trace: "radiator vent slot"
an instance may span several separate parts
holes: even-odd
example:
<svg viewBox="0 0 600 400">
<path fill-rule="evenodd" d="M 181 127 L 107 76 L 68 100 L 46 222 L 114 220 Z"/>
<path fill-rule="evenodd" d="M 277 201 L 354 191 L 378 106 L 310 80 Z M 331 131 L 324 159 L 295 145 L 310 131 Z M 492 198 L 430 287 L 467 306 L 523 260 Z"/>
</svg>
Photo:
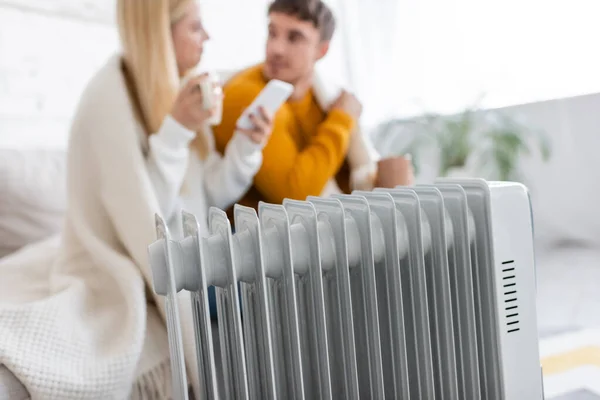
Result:
<svg viewBox="0 0 600 400">
<path fill-rule="evenodd" d="M 502 276 L 503 292 L 505 315 L 505 321 L 508 333 L 513 333 L 520 330 L 519 323 L 519 319 L 518 296 L 516 280 L 516 269 L 514 260 L 508 260 L 503 262 L 502 263 Z"/>
</svg>

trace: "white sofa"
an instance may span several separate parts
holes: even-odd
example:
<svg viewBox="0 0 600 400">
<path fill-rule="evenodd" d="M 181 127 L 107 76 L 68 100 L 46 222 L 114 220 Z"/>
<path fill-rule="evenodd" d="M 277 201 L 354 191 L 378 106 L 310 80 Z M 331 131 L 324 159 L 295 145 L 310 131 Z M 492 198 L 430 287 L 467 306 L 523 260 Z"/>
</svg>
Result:
<svg viewBox="0 0 600 400">
<path fill-rule="evenodd" d="M 64 150 L 40 149 L 0 149 L 0 259 L 9 255 L 28 245 L 53 235 L 60 231 L 66 206 L 65 170 L 66 162 Z M 31 398 L 26 389 L 13 374 L 4 365 L 0 365 L 0 400 L 23 400 Z"/>
<path fill-rule="evenodd" d="M 0 258 L 9 254 L 28 244 L 41 240 L 60 230 L 66 207 L 66 181 L 65 176 L 66 162 L 65 151 L 57 149 L 0 149 L 0 186 L 1 190 L 0 205 Z"/>
</svg>

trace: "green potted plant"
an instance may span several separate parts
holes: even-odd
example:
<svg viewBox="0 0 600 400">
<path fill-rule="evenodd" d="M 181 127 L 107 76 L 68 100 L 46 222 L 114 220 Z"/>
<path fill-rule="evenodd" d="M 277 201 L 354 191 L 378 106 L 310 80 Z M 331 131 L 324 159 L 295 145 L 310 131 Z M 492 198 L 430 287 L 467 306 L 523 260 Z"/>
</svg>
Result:
<svg viewBox="0 0 600 400">
<path fill-rule="evenodd" d="M 486 115 L 485 127 L 478 137 L 480 152 L 478 159 L 478 169 L 495 179 L 505 181 L 510 180 L 521 181 L 522 177 L 518 168 L 519 157 L 530 156 L 534 150 L 532 146 L 537 142 L 539 152 L 544 162 L 548 161 L 551 155 L 551 148 L 549 139 L 544 132 L 527 126 L 523 123 L 500 112 L 494 112 Z"/>
<path fill-rule="evenodd" d="M 549 159 L 551 152 L 549 140 L 544 132 L 534 129 L 499 111 L 491 110 L 482 111 L 475 107 L 469 107 L 460 113 L 448 116 L 433 113 L 429 113 L 410 121 L 394 121 L 385 125 L 379 132 L 390 136 L 390 130 L 397 130 L 399 125 L 406 129 L 394 139 L 387 138 L 386 149 L 394 148 L 393 140 L 397 140 L 398 144 L 395 149 L 398 154 L 412 154 L 414 167 L 417 174 L 421 168 L 422 153 L 428 152 L 436 155 L 438 162 L 437 175 L 441 177 L 454 176 L 478 176 L 494 180 L 521 180 L 518 168 L 519 159 L 534 152 L 533 145 L 537 143 L 538 149 L 544 161 Z M 407 135 L 410 139 L 406 140 Z"/>
</svg>

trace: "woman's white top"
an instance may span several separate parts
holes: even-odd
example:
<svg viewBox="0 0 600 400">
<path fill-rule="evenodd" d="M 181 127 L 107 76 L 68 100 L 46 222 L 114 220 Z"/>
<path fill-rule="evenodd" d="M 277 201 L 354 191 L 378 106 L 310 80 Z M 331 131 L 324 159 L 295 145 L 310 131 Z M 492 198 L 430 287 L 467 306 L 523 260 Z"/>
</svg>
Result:
<svg viewBox="0 0 600 400">
<path fill-rule="evenodd" d="M 262 162 L 262 144 L 257 144 L 241 133 L 235 133 L 227 146 L 223 156 L 216 151 L 212 131 L 208 128 L 204 130 L 208 151 L 207 157 L 202 161 L 196 151 L 190 149 L 190 144 L 196 133 L 187 129 L 170 116 L 167 116 L 158 132 L 146 139 L 140 131 L 142 143 L 147 153 L 147 168 L 156 193 L 163 216 L 167 220 L 172 235 L 177 237 L 181 230 L 181 209 L 194 214 L 199 221 L 201 229 L 207 230 L 207 215 L 209 207 L 228 208 L 243 196 L 252 184 L 254 176 L 258 171 Z"/>
</svg>

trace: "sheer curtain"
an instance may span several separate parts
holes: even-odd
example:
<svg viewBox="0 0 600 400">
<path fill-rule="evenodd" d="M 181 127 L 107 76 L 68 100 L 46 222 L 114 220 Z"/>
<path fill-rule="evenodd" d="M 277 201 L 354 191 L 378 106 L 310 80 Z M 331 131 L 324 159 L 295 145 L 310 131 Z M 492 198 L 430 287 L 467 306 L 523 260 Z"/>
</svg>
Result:
<svg viewBox="0 0 600 400">
<path fill-rule="evenodd" d="M 329 0 L 325 2 L 334 10 L 338 23 L 329 54 L 320 62 L 319 69 L 331 79 L 336 80 L 357 94 L 363 104 L 363 124 L 369 127 L 384 118 L 397 114 L 399 102 L 398 90 L 402 75 L 411 72 L 401 69 L 401 49 L 398 40 L 402 31 L 399 19 L 401 2 L 394 0 L 378 0 L 374 1 L 354 0 Z"/>
</svg>

